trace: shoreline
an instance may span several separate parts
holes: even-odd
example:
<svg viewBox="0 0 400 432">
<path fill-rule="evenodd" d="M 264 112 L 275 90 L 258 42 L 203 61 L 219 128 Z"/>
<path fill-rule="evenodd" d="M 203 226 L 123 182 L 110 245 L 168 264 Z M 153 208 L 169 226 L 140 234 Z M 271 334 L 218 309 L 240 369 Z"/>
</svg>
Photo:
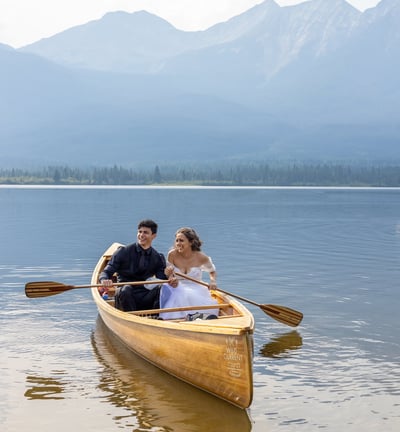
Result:
<svg viewBox="0 0 400 432">
<path fill-rule="evenodd" d="M 396 186 L 314 186 L 227 186 L 177 185 L 53 185 L 31 184 L 18 185 L 0 184 L 0 189 L 82 189 L 127 189 L 182 189 L 205 190 L 217 189 L 222 190 L 224 189 L 229 190 L 400 190 L 400 187 Z"/>
</svg>

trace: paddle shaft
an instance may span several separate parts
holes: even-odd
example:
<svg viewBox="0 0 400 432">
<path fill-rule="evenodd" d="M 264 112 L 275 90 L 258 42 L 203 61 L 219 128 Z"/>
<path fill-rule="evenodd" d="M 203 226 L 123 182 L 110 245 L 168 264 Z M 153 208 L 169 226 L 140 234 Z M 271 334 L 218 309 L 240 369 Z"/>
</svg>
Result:
<svg viewBox="0 0 400 432">
<path fill-rule="evenodd" d="M 290 308 L 278 305 L 266 304 L 260 304 L 248 299 L 232 293 L 223 290 L 217 287 L 217 290 L 232 297 L 234 297 L 242 301 L 247 302 L 254 305 L 259 307 L 264 312 L 274 319 L 282 323 L 290 326 L 295 327 L 300 324 L 303 318 L 303 314 L 300 312 Z M 209 284 L 205 282 L 179 272 L 174 272 L 178 276 L 187 279 L 207 287 L 209 287 Z"/>
<path fill-rule="evenodd" d="M 157 284 L 169 283 L 168 282 L 168 280 L 148 280 L 146 281 L 136 281 L 120 282 L 114 283 L 110 286 L 119 286 L 130 285 L 134 286 L 138 285 Z M 81 285 L 71 286 L 75 289 L 76 288 L 83 288 L 100 287 L 104 285 L 101 283 L 97 283 L 99 284 Z"/>
<path fill-rule="evenodd" d="M 28 282 L 25 286 L 25 292 L 26 296 L 31 298 L 44 297 L 59 294 L 70 290 L 84 288 L 101 287 L 104 285 L 100 283 L 96 284 L 84 285 L 68 285 L 56 282 L 48 281 L 44 281 L 40 282 Z M 110 289 L 114 286 L 134 285 L 160 284 L 168 282 L 167 280 L 148 280 L 146 281 L 118 282 L 109 287 Z"/>
<path fill-rule="evenodd" d="M 209 287 L 208 283 L 192 277 L 185 274 L 178 272 L 174 273 L 178 276 L 192 281 L 207 287 Z M 240 296 L 235 294 L 230 293 L 219 288 L 217 288 L 217 290 L 223 293 L 237 298 L 241 300 L 252 304 L 256 306 L 260 306 L 261 305 L 253 301 Z"/>
</svg>

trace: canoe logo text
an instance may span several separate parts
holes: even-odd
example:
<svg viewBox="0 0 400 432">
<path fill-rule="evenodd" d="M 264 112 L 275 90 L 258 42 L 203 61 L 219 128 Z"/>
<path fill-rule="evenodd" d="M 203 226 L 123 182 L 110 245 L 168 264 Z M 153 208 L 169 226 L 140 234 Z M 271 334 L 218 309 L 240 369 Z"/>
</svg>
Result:
<svg viewBox="0 0 400 432">
<path fill-rule="evenodd" d="M 242 368 L 243 354 L 240 353 L 238 349 L 238 339 L 231 337 L 226 337 L 226 346 L 224 354 L 224 360 L 225 360 L 229 375 L 233 377 L 239 378 L 242 374 Z"/>
</svg>

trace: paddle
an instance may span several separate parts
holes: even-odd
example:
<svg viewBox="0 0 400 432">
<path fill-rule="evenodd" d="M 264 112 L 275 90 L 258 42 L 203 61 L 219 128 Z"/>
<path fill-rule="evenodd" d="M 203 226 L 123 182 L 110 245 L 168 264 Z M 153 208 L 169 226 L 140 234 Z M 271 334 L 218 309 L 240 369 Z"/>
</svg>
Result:
<svg viewBox="0 0 400 432">
<path fill-rule="evenodd" d="M 25 293 L 27 297 L 32 298 L 36 298 L 49 296 L 58 294 L 74 289 L 84 288 L 99 287 L 103 284 L 85 285 L 67 285 L 62 283 L 49 281 L 43 281 L 41 282 L 28 282 L 25 286 Z M 168 282 L 167 280 L 149 280 L 145 281 L 123 282 L 117 283 L 113 283 L 113 286 L 133 285 L 156 284 L 160 284 Z"/>
<path fill-rule="evenodd" d="M 268 304 L 260 304 L 253 301 L 229 292 L 223 290 L 217 287 L 217 290 L 228 295 L 249 303 L 259 307 L 265 313 L 274 319 L 280 322 L 289 326 L 295 327 L 299 325 L 303 318 L 303 314 L 300 312 L 290 308 L 278 305 Z M 187 279 L 200 284 L 209 288 L 209 284 L 205 282 L 191 277 L 185 274 L 178 272 L 174 272 L 178 276 Z"/>
</svg>

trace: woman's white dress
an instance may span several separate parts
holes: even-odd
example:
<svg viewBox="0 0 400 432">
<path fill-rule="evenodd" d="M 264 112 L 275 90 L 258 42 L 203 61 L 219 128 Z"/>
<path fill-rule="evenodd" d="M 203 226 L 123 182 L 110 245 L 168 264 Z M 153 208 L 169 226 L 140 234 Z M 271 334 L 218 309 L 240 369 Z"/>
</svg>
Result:
<svg viewBox="0 0 400 432">
<path fill-rule="evenodd" d="M 160 293 L 160 308 L 170 308 L 190 306 L 210 305 L 217 304 L 217 301 L 211 297 L 210 293 L 207 287 L 204 286 L 186 279 L 180 279 L 178 285 L 175 289 L 168 284 L 163 284 Z M 218 309 L 202 310 L 198 311 L 195 309 L 187 311 L 167 312 L 160 313 L 159 316 L 164 319 L 184 318 L 189 313 L 201 312 L 209 314 L 214 314 L 218 316 L 219 311 Z M 201 280 L 202 272 L 203 270 L 210 271 L 207 267 L 195 267 L 191 268 L 187 275 L 194 278 Z M 174 267 L 177 272 L 183 272 L 176 267 Z"/>
</svg>

